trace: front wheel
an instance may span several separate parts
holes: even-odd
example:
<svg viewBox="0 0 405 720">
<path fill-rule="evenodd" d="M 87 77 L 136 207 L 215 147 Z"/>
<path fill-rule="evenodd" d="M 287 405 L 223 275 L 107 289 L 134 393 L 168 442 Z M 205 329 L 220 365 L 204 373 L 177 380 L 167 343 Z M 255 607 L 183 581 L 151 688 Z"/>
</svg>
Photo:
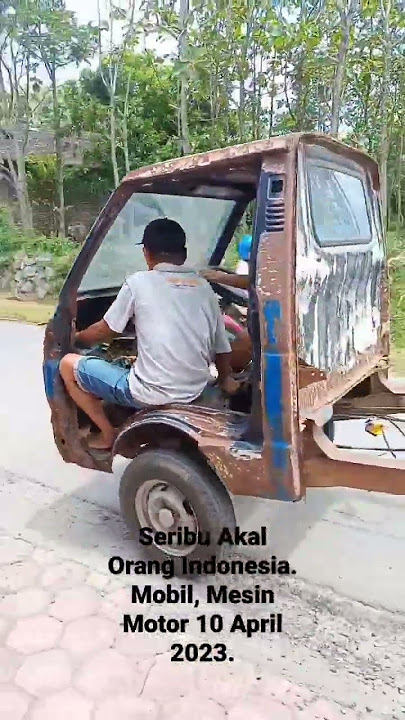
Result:
<svg viewBox="0 0 405 720">
<path fill-rule="evenodd" d="M 216 544 L 222 528 L 229 528 L 233 533 L 236 522 L 232 503 L 225 489 L 210 470 L 182 453 L 158 449 L 150 449 L 143 452 L 132 460 L 123 474 L 120 487 L 120 500 L 121 512 L 129 529 L 152 557 L 160 561 L 172 559 L 176 575 L 186 575 L 187 561 L 208 559 L 214 555 L 219 558 L 221 548 Z M 163 538 L 167 544 L 159 544 Z"/>
</svg>

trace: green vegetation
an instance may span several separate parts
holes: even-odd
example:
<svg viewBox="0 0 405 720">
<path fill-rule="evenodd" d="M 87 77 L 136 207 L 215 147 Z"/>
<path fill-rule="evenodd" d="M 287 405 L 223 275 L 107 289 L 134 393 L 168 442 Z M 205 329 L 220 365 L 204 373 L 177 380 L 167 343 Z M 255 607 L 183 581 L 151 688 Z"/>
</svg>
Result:
<svg viewBox="0 0 405 720">
<path fill-rule="evenodd" d="M 392 333 L 393 342 L 398 349 L 405 349 L 405 234 L 399 235 L 394 231 L 388 233 L 389 269 L 390 267 L 391 289 L 391 311 Z"/>
<path fill-rule="evenodd" d="M 54 270 L 54 287 L 55 293 L 59 290 L 78 252 L 78 246 L 70 240 L 55 237 L 49 238 L 31 231 L 24 231 L 13 223 L 7 210 L 0 207 L 0 272 L 12 267 L 14 258 L 20 254 L 32 258 L 42 254 L 50 254 L 53 259 L 52 266 Z"/>
</svg>

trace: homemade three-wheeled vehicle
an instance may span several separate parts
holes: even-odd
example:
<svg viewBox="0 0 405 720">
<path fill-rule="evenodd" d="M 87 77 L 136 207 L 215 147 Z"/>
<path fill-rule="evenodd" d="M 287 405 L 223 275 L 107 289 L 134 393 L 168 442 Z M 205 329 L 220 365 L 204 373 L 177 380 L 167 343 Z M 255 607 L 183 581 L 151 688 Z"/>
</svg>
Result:
<svg viewBox="0 0 405 720">
<path fill-rule="evenodd" d="M 62 289 L 55 315 L 48 325 L 44 346 L 44 379 L 56 444 L 65 462 L 109 472 L 116 454 L 131 460 L 121 480 L 120 496 L 122 512 L 131 530 L 147 527 L 165 532 L 183 527 L 215 533 L 219 527 L 234 526 L 233 494 L 296 502 L 304 496 L 307 487 L 339 486 L 397 494 L 405 494 L 405 460 L 341 449 L 333 441 L 335 419 L 384 417 L 383 424 L 405 410 L 404 385 L 389 382 L 389 300 L 385 240 L 379 200 L 380 185 L 377 164 L 360 151 L 321 135 L 292 134 L 165 162 L 130 173 L 110 199 L 92 229 Z M 59 361 L 72 347 L 75 332 L 102 318 L 127 275 L 145 268 L 142 250 L 134 244 L 140 241 L 146 224 L 158 217 L 177 219 L 187 233 L 189 263 L 197 267 L 219 266 L 246 211 L 254 217 L 249 294 L 221 285 L 214 286 L 225 307 L 246 305 L 253 360 L 245 371 L 244 390 L 221 406 L 208 400 L 186 406 L 173 405 L 136 412 L 113 406 L 105 408 L 120 434 L 108 455 L 90 449 L 80 430 L 87 420 L 67 396 L 58 371 Z M 128 326 L 124 335 L 107 347 L 91 349 L 114 362 L 136 357 L 135 328 Z M 187 554 L 196 558 L 209 548 L 174 546 L 154 548 L 162 558 Z"/>
</svg>

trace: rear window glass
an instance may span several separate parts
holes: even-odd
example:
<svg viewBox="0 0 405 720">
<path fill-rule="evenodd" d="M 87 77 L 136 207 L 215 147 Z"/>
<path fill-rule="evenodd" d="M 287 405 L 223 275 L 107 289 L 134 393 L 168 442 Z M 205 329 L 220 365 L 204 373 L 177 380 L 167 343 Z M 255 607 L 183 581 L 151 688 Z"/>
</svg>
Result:
<svg viewBox="0 0 405 720">
<path fill-rule="evenodd" d="M 313 225 L 316 239 L 321 246 L 348 244 L 359 244 L 369 242 L 372 236 L 364 184 L 360 177 L 340 171 L 330 167 L 317 165 L 309 163 L 308 172 L 309 192 Z"/>
</svg>

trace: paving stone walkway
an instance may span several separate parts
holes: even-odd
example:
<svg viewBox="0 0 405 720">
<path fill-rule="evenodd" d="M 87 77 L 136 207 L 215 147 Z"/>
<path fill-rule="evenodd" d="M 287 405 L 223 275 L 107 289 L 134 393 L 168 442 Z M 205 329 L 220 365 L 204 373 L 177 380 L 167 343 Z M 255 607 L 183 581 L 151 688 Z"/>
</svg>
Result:
<svg viewBox="0 0 405 720">
<path fill-rule="evenodd" d="M 2 537 L 0 545 L 0 720 L 191 720 L 225 720 L 355 720 L 358 716 L 349 710 L 320 699 L 303 687 L 259 671 L 255 664 L 236 659 L 232 664 L 171 663 L 169 647 L 175 640 L 172 635 L 125 634 L 121 626 L 123 610 L 130 611 L 130 579 L 126 578 L 126 584 L 74 561 L 60 559 L 53 550 L 42 549 L 22 539 Z"/>
</svg>

